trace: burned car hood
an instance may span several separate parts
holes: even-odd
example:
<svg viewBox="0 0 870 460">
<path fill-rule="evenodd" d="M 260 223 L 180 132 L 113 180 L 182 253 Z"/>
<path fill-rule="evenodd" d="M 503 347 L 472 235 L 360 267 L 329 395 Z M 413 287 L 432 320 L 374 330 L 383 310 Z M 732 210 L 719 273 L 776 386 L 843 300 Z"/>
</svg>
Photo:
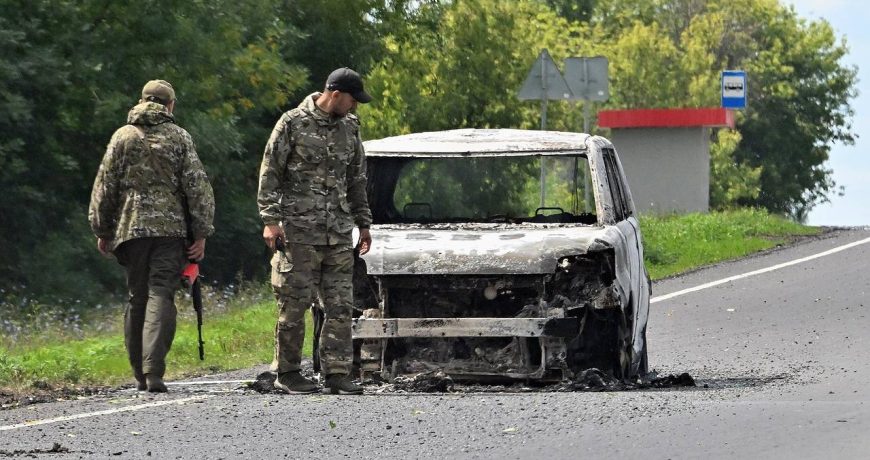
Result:
<svg viewBox="0 0 870 460">
<path fill-rule="evenodd" d="M 363 256 L 369 275 L 433 275 L 544 274 L 554 272 L 560 257 L 585 253 L 598 240 L 606 246 L 613 233 L 604 227 L 569 224 L 524 224 L 520 225 L 480 224 L 445 225 L 376 225 L 371 228 L 373 243 L 370 252 Z"/>
</svg>

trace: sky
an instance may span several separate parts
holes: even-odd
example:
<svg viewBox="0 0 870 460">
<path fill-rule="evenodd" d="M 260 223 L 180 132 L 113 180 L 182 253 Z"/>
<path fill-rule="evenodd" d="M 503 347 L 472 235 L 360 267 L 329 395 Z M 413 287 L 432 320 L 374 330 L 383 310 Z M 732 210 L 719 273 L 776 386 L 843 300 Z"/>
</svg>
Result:
<svg viewBox="0 0 870 460">
<path fill-rule="evenodd" d="M 807 224 L 814 225 L 850 226 L 870 225 L 870 26 L 870 3 L 865 0 L 781 0 L 786 4 L 792 4 L 799 16 L 810 20 L 822 18 L 830 23 L 838 37 L 845 37 L 850 52 L 841 63 L 858 68 L 858 96 L 851 102 L 855 113 L 852 122 L 853 131 L 859 136 L 854 145 L 835 144 L 832 148 L 826 167 L 833 170 L 833 177 L 836 183 L 845 187 L 845 196 L 830 196 L 831 203 L 818 205 L 810 212 Z"/>
</svg>

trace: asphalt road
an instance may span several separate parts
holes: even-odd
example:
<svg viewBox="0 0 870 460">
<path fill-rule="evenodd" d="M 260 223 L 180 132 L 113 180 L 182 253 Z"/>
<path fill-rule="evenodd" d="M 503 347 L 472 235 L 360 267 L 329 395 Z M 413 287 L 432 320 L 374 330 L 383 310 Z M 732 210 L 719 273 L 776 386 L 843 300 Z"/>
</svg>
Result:
<svg viewBox="0 0 870 460">
<path fill-rule="evenodd" d="M 235 384 L 175 385 L 167 395 L 149 395 L 128 390 L 109 395 L 0 411 L 0 457 L 73 458 L 450 458 L 526 458 L 635 457 L 652 458 L 868 458 L 870 450 L 870 343 L 869 242 L 818 258 L 653 303 L 648 332 L 651 366 L 661 374 L 689 372 L 699 387 L 617 392 L 422 394 L 367 394 L 363 396 L 286 396 L 239 390 Z M 869 230 L 852 230 L 732 263 L 723 264 L 655 284 L 653 298 L 798 259 L 870 237 Z M 221 378 L 252 378 L 258 370 L 248 370 Z M 53 448 L 66 452 L 40 453 Z"/>
</svg>

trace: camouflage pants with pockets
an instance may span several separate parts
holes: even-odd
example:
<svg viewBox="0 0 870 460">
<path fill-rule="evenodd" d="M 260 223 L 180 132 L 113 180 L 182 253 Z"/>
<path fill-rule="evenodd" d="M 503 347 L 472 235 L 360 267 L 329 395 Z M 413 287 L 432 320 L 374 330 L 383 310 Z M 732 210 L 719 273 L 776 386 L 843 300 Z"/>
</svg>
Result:
<svg viewBox="0 0 870 460">
<path fill-rule="evenodd" d="M 352 287 L 353 253 L 351 245 L 312 245 L 287 243 L 283 252 L 277 251 L 273 257 L 271 283 L 278 305 L 278 319 L 275 332 L 275 354 L 271 369 L 280 373 L 299 370 L 305 329 L 304 312 L 312 306 L 312 301 L 319 296 L 323 307 L 324 319 L 319 346 L 319 355 L 323 374 L 350 374 L 353 354 L 352 350 L 351 325 L 353 296 Z"/>
<path fill-rule="evenodd" d="M 130 298 L 125 313 L 125 343 L 130 363 L 136 378 L 141 381 L 144 374 L 154 374 L 162 378 L 165 372 L 165 357 L 169 351 L 175 335 L 177 310 L 174 301 L 174 295 L 180 284 L 180 274 L 186 261 L 184 239 L 167 237 L 151 237 L 128 240 L 113 251 L 119 263 L 125 267 Z"/>
</svg>

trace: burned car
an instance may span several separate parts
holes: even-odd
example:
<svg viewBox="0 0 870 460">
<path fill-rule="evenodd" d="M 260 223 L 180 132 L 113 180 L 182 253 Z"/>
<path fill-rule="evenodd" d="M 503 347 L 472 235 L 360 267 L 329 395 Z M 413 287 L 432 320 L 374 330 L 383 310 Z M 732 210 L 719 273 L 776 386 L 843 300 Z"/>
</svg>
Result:
<svg viewBox="0 0 870 460">
<path fill-rule="evenodd" d="M 546 381 L 569 379 L 586 369 L 595 368 L 623 380 L 647 373 L 646 329 L 651 285 L 644 265 L 641 235 L 632 200 L 615 148 L 606 138 L 577 133 L 499 129 L 462 129 L 399 136 L 366 142 L 369 203 L 373 213 L 372 250 L 358 261 L 354 281 L 355 305 L 359 312 L 352 325 L 362 373 L 376 373 L 388 379 L 404 374 L 439 370 L 455 379 L 511 378 Z"/>
</svg>

